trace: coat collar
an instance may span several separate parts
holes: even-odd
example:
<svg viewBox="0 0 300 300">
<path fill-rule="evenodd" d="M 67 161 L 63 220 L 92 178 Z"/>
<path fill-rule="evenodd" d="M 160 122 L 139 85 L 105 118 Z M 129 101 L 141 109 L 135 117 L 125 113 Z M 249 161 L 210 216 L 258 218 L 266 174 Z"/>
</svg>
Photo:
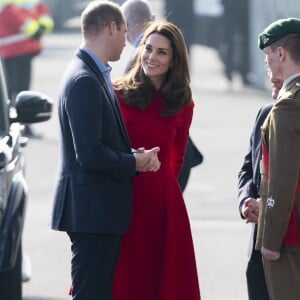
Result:
<svg viewBox="0 0 300 300">
<path fill-rule="evenodd" d="M 297 74 L 297 76 L 292 78 L 290 79 L 292 80 L 288 80 L 286 84 L 282 87 L 280 91 L 277 99 L 276 102 L 283 98 L 285 98 L 289 99 L 296 91 L 300 89 L 300 74 Z"/>
</svg>

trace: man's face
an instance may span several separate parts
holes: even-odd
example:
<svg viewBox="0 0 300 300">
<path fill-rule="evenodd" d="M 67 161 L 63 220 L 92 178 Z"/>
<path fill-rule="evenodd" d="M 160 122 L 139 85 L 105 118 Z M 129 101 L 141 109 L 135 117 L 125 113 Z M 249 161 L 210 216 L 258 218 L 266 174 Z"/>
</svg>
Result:
<svg viewBox="0 0 300 300">
<path fill-rule="evenodd" d="M 283 79 L 271 79 L 272 87 L 272 97 L 275 101 L 277 99 L 279 92 L 282 87 L 283 83 Z"/>
<path fill-rule="evenodd" d="M 270 46 L 264 49 L 265 57 L 265 62 L 267 66 L 268 70 L 267 70 L 270 81 L 272 85 L 272 97 L 273 99 L 277 99 L 278 94 L 283 84 L 283 79 L 281 71 L 281 65 L 280 67 L 281 61 L 281 57 L 279 52 L 278 51 L 278 47 L 274 52 Z"/>
<path fill-rule="evenodd" d="M 129 43 L 132 44 L 134 43 L 135 39 L 135 34 L 134 29 L 136 25 L 131 21 L 129 20 L 127 20 L 127 29 L 128 29 L 126 34 L 126 38 Z"/>
<path fill-rule="evenodd" d="M 127 31 L 127 27 L 124 22 L 121 26 L 119 31 L 117 28 L 115 28 L 112 40 L 111 42 L 112 42 L 109 61 L 115 61 L 119 60 L 122 52 L 126 44 L 125 40 L 125 36 Z"/>
<path fill-rule="evenodd" d="M 279 51 L 279 48 L 277 48 L 273 51 L 271 47 L 269 46 L 265 48 L 264 47 L 265 58 L 264 60 L 267 66 L 267 71 L 271 82 L 275 82 L 278 80 L 282 80 L 281 63 L 281 59 Z"/>
</svg>

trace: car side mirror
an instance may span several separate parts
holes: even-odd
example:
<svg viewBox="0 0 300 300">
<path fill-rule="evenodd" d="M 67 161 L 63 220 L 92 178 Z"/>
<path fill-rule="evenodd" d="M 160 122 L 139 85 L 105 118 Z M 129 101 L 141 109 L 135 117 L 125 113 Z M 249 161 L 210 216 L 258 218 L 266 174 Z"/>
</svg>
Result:
<svg viewBox="0 0 300 300">
<path fill-rule="evenodd" d="M 17 96 L 15 102 L 16 113 L 16 117 L 11 118 L 11 122 L 30 123 L 35 123 L 42 122 L 46 121 L 50 119 L 52 114 L 53 102 L 48 96 L 39 92 L 33 91 L 21 91 Z"/>
</svg>

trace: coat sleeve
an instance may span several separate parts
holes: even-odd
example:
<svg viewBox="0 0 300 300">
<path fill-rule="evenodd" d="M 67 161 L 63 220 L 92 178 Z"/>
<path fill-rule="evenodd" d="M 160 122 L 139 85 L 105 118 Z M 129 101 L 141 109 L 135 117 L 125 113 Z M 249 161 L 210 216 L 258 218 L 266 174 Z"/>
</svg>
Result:
<svg viewBox="0 0 300 300">
<path fill-rule="evenodd" d="M 184 107 L 177 117 L 176 128 L 176 134 L 174 139 L 174 143 L 173 147 L 172 154 L 171 166 L 176 177 L 178 177 L 183 165 L 184 157 L 185 156 L 187 141 L 188 143 L 189 129 L 191 124 L 193 113 L 194 103 L 192 102 L 185 107 Z"/>
<path fill-rule="evenodd" d="M 249 146 L 248 151 L 245 156 L 241 169 L 238 174 L 238 194 L 239 206 L 240 214 L 242 218 L 241 209 L 244 202 L 247 198 L 258 198 L 259 196 L 260 176 L 260 172 L 259 168 L 261 157 L 261 127 L 273 106 L 273 102 L 270 102 L 262 107 L 258 112 L 255 121 L 250 138 Z"/>
<path fill-rule="evenodd" d="M 258 194 L 257 189 L 253 181 L 252 157 L 252 139 L 250 139 L 250 143 L 248 151 L 244 158 L 244 160 L 241 169 L 238 174 L 238 191 L 239 209 L 241 218 L 245 219 L 244 218 L 241 211 L 243 204 L 247 198 L 257 198 Z"/>
<path fill-rule="evenodd" d="M 265 212 L 265 222 L 263 234 L 263 246 L 274 251 L 279 251 L 283 242 L 287 229 L 295 197 L 295 193 L 298 181 L 300 165 L 300 107 L 299 102 L 294 99 L 285 99 L 277 102 L 270 116 L 269 135 L 269 170 L 268 197 Z"/>
<path fill-rule="evenodd" d="M 259 140 L 259 137 L 255 139 L 255 137 L 258 133 L 260 136 L 260 126 L 262 122 L 262 118 L 266 118 L 262 114 L 263 106 L 258 112 L 255 121 L 251 134 L 249 144 L 248 150 L 245 156 L 243 161 L 242 166 L 238 174 L 238 192 L 239 210 L 241 218 L 244 218 L 241 212 L 242 205 L 247 198 L 258 198 L 258 192 L 256 184 L 253 182 L 254 172 L 253 168 L 254 166 L 253 157 L 253 153 L 255 145 L 254 146 L 255 141 Z"/>
</svg>

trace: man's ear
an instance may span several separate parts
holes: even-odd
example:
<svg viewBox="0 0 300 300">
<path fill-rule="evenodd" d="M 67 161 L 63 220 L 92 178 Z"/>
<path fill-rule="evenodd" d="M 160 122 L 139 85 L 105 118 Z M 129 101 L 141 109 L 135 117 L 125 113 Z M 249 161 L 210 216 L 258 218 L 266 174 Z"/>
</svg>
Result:
<svg viewBox="0 0 300 300">
<path fill-rule="evenodd" d="M 113 21 L 109 23 L 109 29 L 111 34 L 113 34 L 116 30 L 117 32 L 117 25 L 115 21 Z"/>
<path fill-rule="evenodd" d="M 280 63 L 281 62 L 283 62 L 286 56 L 286 49 L 285 49 L 282 47 L 278 47 L 277 50 Z"/>
</svg>

